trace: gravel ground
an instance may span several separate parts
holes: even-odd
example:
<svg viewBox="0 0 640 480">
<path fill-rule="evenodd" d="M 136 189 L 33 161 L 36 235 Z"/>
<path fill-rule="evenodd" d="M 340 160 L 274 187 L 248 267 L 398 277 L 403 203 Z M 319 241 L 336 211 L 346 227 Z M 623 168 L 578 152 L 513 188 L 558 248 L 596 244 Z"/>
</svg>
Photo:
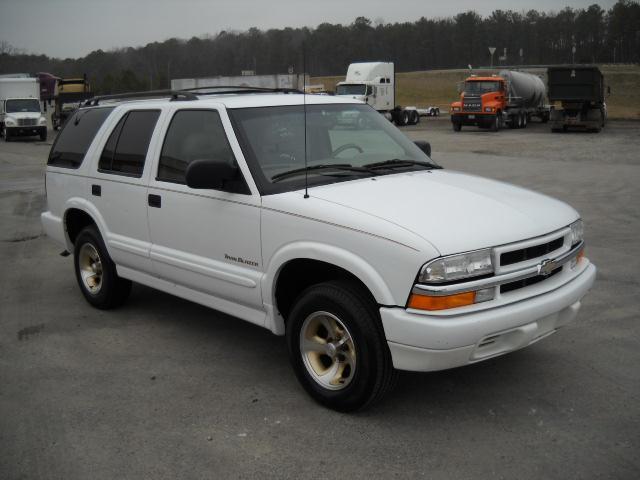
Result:
<svg viewBox="0 0 640 480">
<path fill-rule="evenodd" d="M 130 300 L 121 310 L 100 312 L 85 303 L 75 282 L 71 259 L 59 256 L 61 248 L 42 235 L 38 217 L 44 206 L 43 170 L 50 144 L 24 140 L 0 144 L 0 259 L 0 479 L 229 478 L 420 478 L 441 479 L 640 478 L 640 327 L 639 318 L 640 222 L 640 122 L 611 122 L 601 134 L 550 134 L 547 126 L 532 124 L 525 130 L 507 130 L 495 133 L 469 128 L 454 134 L 446 118 L 437 118 L 403 130 L 413 139 L 427 139 L 433 144 L 434 158 L 446 167 L 520 184 L 565 200 L 582 212 L 586 227 L 587 254 L 600 269 L 596 285 L 584 301 L 578 321 L 557 334 L 522 351 L 468 367 L 431 374 L 402 373 L 396 390 L 372 410 L 354 415 L 338 414 L 316 405 L 300 388 L 289 366 L 283 339 L 237 319 L 141 286 L 135 286 Z"/>
</svg>

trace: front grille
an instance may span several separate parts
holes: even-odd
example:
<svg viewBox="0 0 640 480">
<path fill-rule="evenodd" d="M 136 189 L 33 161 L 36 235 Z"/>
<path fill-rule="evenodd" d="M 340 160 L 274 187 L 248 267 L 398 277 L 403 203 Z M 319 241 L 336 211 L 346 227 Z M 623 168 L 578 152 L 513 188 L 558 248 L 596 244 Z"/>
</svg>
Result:
<svg viewBox="0 0 640 480">
<path fill-rule="evenodd" d="M 37 125 L 37 119 L 33 118 L 19 118 L 18 121 L 18 126 L 33 126 Z"/>
<path fill-rule="evenodd" d="M 546 243 L 508 252 L 502 253 L 500 257 L 500 265 L 505 266 L 521 262 L 527 260 L 540 257 L 556 250 L 562 247 L 564 242 L 564 237 L 560 237 L 550 242 Z"/>
<path fill-rule="evenodd" d="M 482 109 L 482 102 L 480 97 L 463 97 L 463 110 L 467 112 L 480 112 Z"/>
<path fill-rule="evenodd" d="M 554 270 L 547 276 L 541 275 L 509 283 L 504 284 L 500 286 L 500 293 L 502 294 L 516 290 L 539 283 L 559 273 L 562 269 L 562 267 L 559 267 Z"/>
</svg>

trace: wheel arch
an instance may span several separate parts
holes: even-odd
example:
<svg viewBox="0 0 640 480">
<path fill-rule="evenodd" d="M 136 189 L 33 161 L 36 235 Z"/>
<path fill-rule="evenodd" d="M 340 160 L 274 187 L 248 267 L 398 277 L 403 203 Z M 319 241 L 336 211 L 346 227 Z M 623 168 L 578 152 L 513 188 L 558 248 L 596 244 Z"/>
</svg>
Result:
<svg viewBox="0 0 640 480">
<path fill-rule="evenodd" d="M 375 303 L 381 305 L 392 305 L 396 303 L 390 290 L 379 273 L 366 260 L 351 252 L 333 246 L 318 244 L 311 242 L 300 242 L 294 245 L 288 245 L 272 257 L 263 280 L 262 289 L 265 303 L 271 311 L 271 325 L 267 325 L 275 334 L 284 334 L 286 317 L 295 299 L 304 289 L 314 284 L 333 279 L 348 279 L 361 286 Z"/>
<path fill-rule="evenodd" d="M 104 220 L 102 216 L 96 208 L 90 203 L 83 199 L 77 198 L 72 198 L 66 203 L 63 218 L 63 222 L 65 233 L 65 238 L 68 251 L 73 252 L 74 248 L 75 240 L 82 229 L 91 224 L 95 225 L 103 239 L 108 251 L 109 248 L 106 236 L 106 228 Z"/>
</svg>

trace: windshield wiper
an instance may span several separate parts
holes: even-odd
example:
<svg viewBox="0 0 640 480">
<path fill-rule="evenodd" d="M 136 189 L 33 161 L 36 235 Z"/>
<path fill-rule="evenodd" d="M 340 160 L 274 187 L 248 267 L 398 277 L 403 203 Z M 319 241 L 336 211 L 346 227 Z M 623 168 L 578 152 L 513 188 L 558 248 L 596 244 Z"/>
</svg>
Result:
<svg viewBox="0 0 640 480">
<path fill-rule="evenodd" d="M 363 173 L 376 174 L 366 167 L 355 167 L 349 164 L 321 164 L 307 167 L 299 168 L 279 173 L 271 177 L 271 181 L 274 183 L 288 177 L 293 176 L 310 171 L 329 169 Z"/>
<path fill-rule="evenodd" d="M 367 164 L 363 167 L 374 170 L 377 169 L 398 168 L 412 166 L 420 166 L 431 169 L 441 169 L 442 167 L 438 165 L 432 163 L 421 161 L 411 160 L 391 159 L 385 161 Z"/>
</svg>

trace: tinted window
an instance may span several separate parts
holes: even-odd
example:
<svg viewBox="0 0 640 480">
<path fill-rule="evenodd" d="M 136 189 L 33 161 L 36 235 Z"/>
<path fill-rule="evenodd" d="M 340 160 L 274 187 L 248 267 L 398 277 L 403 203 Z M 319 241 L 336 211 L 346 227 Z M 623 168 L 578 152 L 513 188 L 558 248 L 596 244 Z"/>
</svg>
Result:
<svg viewBox="0 0 640 480">
<path fill-rule="evenodd" d="M 209 110 L 189 110 L 178 112 L 174 115 L 166 135 L 159 164 L 157 180 L 184 184 L 186 169 L 190 162 L 200 159 L 223 161 L 236 166 L 235 158 L 230 147 L 224 130 L 218 112 Z"/>
<path fill-rule="evenodd" d="M 143 171 L 144 163 L 152 134 L 160 112 L 155 110 L 153 111 L 130 111 L 118 124 L 111 134 L 102 153 L 99 164 L 99 170 L 114 173 L 140 177 Z"/>
<path fill-rule="evenodd" d="M 98 168 L 100 170 L 111 170 L 114 155 L 119 136 L 127 116 L 126 114 L 118 123 L 111 133 L 107 142 L 103 150 L 99 161 Z"/>
<path fill-rule="evenodd" d="M 59 167 L 74 168 L 78 168 L 81 164 L 88 149 L 95 135 L 113 109 L 114 108 L 100 108 L 96 109 L 79 110 L 65 122 L 63 129 L 59 134 L 51 150 L 48 161 L 48 165 Z"/>
</svg>

